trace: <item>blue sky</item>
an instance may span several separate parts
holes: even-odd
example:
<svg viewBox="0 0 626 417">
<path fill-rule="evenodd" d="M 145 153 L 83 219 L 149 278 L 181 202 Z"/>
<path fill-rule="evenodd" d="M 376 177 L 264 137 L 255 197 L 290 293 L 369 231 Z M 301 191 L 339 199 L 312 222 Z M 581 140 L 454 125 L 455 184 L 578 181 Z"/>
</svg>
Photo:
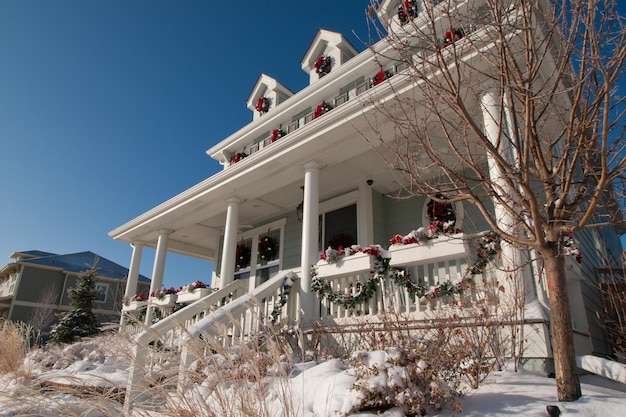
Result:
<svg viewBox="0 0 626 417">
<path fill-rule="evenodd" d="M 131 247 L 108 237 L 108 232 L 217 172 L 222 167 L 205 154 L 206 150 L 253 119 L 244 104 L 259 74 L 263 71 L 296 92 L 307 85 L 308 80 L 299 63 L 319 27 L 343 33 L 361 51 L 364 47 L 352 32 L 367 38 L 365 11 L 368 1 L 298 2 L 284 0 L 229 2 L 180 0 L 35 1 L 27 0 L 3 0 L 0 4 L 0 191 L 4 197 L 0 209 L 0 265 L 10 261 L 11 252 L 36 249 L 57 253 L 69 253 L 89 250 L 124 266 L 130 265 Z M 198 279 L 209 281 L 212 264 L 171 254 L 167 257 L 164 284 L 176 286 Z M 151 276 L 154 250 L 144 249 L 140 273 Z"/>
</svg>

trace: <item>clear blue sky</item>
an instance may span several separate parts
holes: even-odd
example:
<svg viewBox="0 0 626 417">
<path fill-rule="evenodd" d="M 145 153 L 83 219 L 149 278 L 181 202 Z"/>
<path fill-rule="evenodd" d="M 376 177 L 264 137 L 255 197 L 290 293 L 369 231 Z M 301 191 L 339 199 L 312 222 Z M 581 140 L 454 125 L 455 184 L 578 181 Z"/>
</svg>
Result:
<svg viewBox="0 0 626 417">
<path fill-rule="evenodd" d="M 204 153 L 206 149 L 253 120 L 244 102 L 262 71 L 296 92 L 306 86 L 308 80 L 299 63 L 319 27 L 344 33 L 360 51 L 365 48 L 352 32 L 367 38 L 365 10 L 369 0 L 343 0 L 328 2 L 277 0 L 231 2 L 179 0 L 34 1 L 28 0 L 1 0 L 0 5 L 0 191 L 3 195 L 0 211 L 0 266 L 10 261 L 11 252 L 36 249 L 62 254 L 89 250 L 127 267 L 132 253 L 128 244 L 111 240 L 108 232 L 219 171 L 220 166 Z M 212 264 L 169 254 L 166 263 L 164 285 L 176 286 L 198 279 L 209 281 Z M 145 248 L 140 273 L 151 276 L 154 250 Z"/>
<path fill-rule="evenodd" d="M 308 80 L 299 63 L 319 27 L 342 33 L 360 50 L 365 48 L 352 32 L 367 39 L 365 10 L 370 0 L 337 0 L 330 2 L 280 0 L 221 2 L 210 0 L 54 0 L 0 0 L 0 193 L 0 267 L 13 252 L 34 249 L 67 254 L 89 250 L 127 267 L 130 263 L 131 247 L 108 237 L 108 232 L 217 172 L 221 167 L 204 153 L 206 149 L 253 120 L 244 103 L 260 73 L 265 72 L 296 92 L 307 85 Z M 169 253 L 166 264 L 164 284 L 176 286 L 198 279 L 208 281 L 213 265 Z M 140 273 L 151 276 L 154 250 L 145 249 Z"/>
</svg>

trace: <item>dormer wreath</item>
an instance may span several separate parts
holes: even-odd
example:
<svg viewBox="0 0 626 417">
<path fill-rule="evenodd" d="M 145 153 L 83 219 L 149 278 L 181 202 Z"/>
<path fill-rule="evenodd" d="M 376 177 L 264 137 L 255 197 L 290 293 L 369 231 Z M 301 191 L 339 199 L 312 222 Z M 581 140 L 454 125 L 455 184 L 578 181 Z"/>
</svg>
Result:
<svg viewBox="0 0 626 417">
<path fill-rule="evenodd" d="M 403 25 L 418 16 L 418 12 L 416 0 L 404 0 L 402 4 L 398 8 L 398 16 L 401 24 Z"/>
<path fill-rule="evenodd" d="M 332 110 L 332 106 L 328 103 L 324 101 L 319 105 L 317 106 L 315 111 L 314 114 L 314 119 L 316 119 L 322 115 Z"/>
<path fill-rule="evenodd" d="M 262 114 L 267 113 L 269 109 L 269 99 L 265 97 L 261 96 L 258 100 L 256 107 L 256 111 L 257 111 Z"/>
<path fill-rule="evenodd" d="M 329 73 L 330 73 L 331 69 L 331 60 L 330 56 L 324 55 L 320 55 L 322 56 L 319 56 L 314 66 L 316 72 L 320 78 Z"/>
</svg>

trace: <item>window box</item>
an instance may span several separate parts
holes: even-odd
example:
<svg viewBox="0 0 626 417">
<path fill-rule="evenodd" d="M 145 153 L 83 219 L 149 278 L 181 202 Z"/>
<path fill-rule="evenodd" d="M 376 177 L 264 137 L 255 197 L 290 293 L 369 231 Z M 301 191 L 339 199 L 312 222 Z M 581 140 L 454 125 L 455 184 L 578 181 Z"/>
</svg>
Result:
<svg viewBox="0 0 626 417">
<path fill-rule="evenodd" d="M 356 254 L 341 257 L 338 262 L 330 264 L 323 260 L 318 261 L 317 265 L 317 272 L 320 277 L 329 278 L 340 276 L 356 275 L 359 274 L 368 273 L 373 270 L 374 266 L 375 257 L 364 253 L 356 253 Z"/>
<path fill-rule="evenodd" d="M 152 298 L 152 303 L 155 305 L 160 306 L 164 306 L 173 305 L 176 303 L 177 299 L 177 294 L 165 294 L 161 299 L 157 298 Z"/>
<path fill-rule="evenodd" d="M 422 263 L 432 263 L 446 260 L 459 259 L 467 256 L 468 252 L 463 233 L 446 236 L 440 236 L 437 238 L 420 243 L 416 243 L 405 245 L 392 245 L 389 250 L 391 257 L 390 265 L 395 266 L 404 266 Z"/>
<path fill-rule="evenodd" d="M 177 293 L 177 302 L 182 303 L 191 303 L 196 301 L 210 294 L 212 290 L 211 288 L 197 288 L 190 292 L 185 291 Z"/>
</svg>

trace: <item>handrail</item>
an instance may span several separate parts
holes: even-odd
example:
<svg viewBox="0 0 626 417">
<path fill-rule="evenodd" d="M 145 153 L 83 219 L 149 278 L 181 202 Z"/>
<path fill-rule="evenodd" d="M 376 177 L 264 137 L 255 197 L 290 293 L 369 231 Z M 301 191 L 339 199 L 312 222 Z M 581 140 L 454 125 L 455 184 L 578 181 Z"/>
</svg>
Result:
<svg viewBox="0 0 626 417">
<path fill-rule="evenodd" d="M 295 279 L 300 279 L 294 271 L 286 270 L 257 287 L 251 292 L 247 293 L 217 310 L 212 312 L 206 317 L 200 320 L 190 327 L 187 332 L 188 336 L 198 336 L 204 331 L 211 328 L 216 324 L 227 324 L 235 317 L 246 312 L 246 310 L 254 309 L 258 305 L 256 301 L 271 297 L 280 287 L 291 288 Z"/>
<path fill-rule="evenodd" d="M 154 324 L 148 329 L 141 332 L 136 336 L 136 343 L 148 343 L 154 340 L 156 335 L 163 335 L 167 332 L 174 329 L 182 323 L 193 319 L 193 317 L 210 307 L 219 304 L 223 298 L 228 297 L 232 294 L 237 294 L 239 290 L 243 289 L 247 286 L 247 282 L 240 280 L 235 280 L 226 286 L 196 301 L 182 309 L 170 315 Z"/>
</svg>

